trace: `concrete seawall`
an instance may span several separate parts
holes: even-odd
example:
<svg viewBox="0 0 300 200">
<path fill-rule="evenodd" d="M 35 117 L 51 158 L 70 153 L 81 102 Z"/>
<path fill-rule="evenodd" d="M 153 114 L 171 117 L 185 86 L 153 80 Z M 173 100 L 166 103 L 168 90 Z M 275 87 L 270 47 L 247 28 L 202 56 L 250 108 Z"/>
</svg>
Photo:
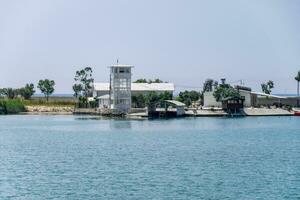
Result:
<svg viewBox="0 0 300 200">
<path fill-rule="evenodd" d="M 293 113 L 295 112 L 286 110 L 279 108 L 244 108 L 243 111 L 244 112 L 246 116 L 291 116 L 295 114 Z"/>
</svg>

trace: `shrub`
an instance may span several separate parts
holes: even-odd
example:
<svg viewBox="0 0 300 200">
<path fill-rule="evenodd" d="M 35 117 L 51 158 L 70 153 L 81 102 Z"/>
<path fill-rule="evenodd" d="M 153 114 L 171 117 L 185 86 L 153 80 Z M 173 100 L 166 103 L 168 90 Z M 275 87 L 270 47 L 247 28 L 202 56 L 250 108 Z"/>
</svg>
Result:
<svg viewBox="0 0 300 200">
<path fill-rule="evenodd" d="M 0 114 L 15 114 L 26 111 L 24 104 L 20 100 L 16 99 L 9 99 L 5 100 L 0 100 Z"/>
<path fill-rule="evenodd" d="M 0 114 L 6 114 L 6 110 L 5 101 L 4 100 L 0 100 Z"/>
</svg>

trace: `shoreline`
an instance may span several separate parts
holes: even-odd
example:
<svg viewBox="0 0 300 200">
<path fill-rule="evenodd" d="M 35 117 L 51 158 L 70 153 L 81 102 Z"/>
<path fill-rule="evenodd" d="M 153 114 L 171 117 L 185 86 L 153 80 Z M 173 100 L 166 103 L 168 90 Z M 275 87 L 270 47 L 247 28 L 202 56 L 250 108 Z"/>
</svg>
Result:
<svg viewBox="0 0 300 200">
<path fill-rule="evenodd" d="M 22 112 L 22 114 L 39 114 L 56 115 L 72 115 L 74 110 L 74 107 L 68 106 L 47 106 L 41 105 L 43 106 L 25 106 L 26 112 Z"/>
<path fill-rule="evenodd" d="M 18 113 L 17 115 L 75 115 L 71 112 L 20 112 L 22 113 Z"/>
<path fill-rule="evenodd" d="M 90 109 L 94 112 L 76 112 L 75 107 L 65 106 L 26 106 L 26 111 L 18 113 L 16 114 L 23 115 L 67 115 L 82 116 L 86 115 L 87 116 L 101 116 L 113 119 L 117 118 L 132 119 L 149 119 L 147 113 L 143 112 L 137 113 L 133 113 L 122 116 L 107 115 L 107 113 L 103 113 L 99 112 L 94 109 Z M 222 110 L 196 110 L 194 111 L 190 110 L 186 111 L 184 115 L 179 117 L 179 116 L 174 118 L 199 117 L 241 117 L 266 116 L 264 117 L 271 116 L 294 116 L 294 111 L 290 111 L 278 108 L 245 108 L 239 113 L 235 114 L 231 114 L 226 112 Z"/>
<path fill-rule="evenodd" d="M 168 119 L 197 118 L 236 118 L 243 117 L 241 118 L 248 117 L 298 117 L 293 114 L 271 114 L 251 115 L 199 115 L 191 116 L 191 115 L 179 117 L 165 118 L 150 118 L 143 116 L 128 116 L 122 117 L 118 116 L 97 115 L 93 114 L 75 114 L 68 112 L 19 112 L 21 113 L 12 114 L 0 115 L 1 116 L 10 116 L 14 115 L 31 116 L 76 116 L 97 117 L 102 117 L 106 119 L 110 119 L 114 120 L 114 119 L 135 120 L 149 120 L 164 119 Z"/>
</svg>

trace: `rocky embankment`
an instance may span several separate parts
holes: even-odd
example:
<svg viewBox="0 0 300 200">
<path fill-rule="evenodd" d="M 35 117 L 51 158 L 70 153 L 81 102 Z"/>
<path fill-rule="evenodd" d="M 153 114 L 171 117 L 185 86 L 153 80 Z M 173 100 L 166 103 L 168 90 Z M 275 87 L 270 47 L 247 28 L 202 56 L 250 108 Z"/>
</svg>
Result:
<svg viewBox="0 0 300 200">
<path fill-rule="evenodd" d="M 33 113 L 33 114 L 37 113 L 37 114 L 41 113 L 48 114 L 72 114 L 74 110 L 74 107 L 62 106 L 26 106 L 26 110 L 29 114 Z"/>
</svg>

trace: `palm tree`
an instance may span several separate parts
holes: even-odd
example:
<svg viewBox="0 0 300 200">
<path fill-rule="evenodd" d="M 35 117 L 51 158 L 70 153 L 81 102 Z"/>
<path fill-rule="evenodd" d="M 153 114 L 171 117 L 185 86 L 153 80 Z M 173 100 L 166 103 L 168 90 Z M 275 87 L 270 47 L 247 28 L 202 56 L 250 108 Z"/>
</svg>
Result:
<svg viewBox="0 0 300 200">
<path fill-rule="evenodd" d="M 296 82 L 297 80 L 297 98 L 298 96 L 297 103 L 297 107 L 299 107 L 299 89 L 300 75 L 300 70 L 299 70 L 296 77 L 295 78 Z"/>
</svg>

